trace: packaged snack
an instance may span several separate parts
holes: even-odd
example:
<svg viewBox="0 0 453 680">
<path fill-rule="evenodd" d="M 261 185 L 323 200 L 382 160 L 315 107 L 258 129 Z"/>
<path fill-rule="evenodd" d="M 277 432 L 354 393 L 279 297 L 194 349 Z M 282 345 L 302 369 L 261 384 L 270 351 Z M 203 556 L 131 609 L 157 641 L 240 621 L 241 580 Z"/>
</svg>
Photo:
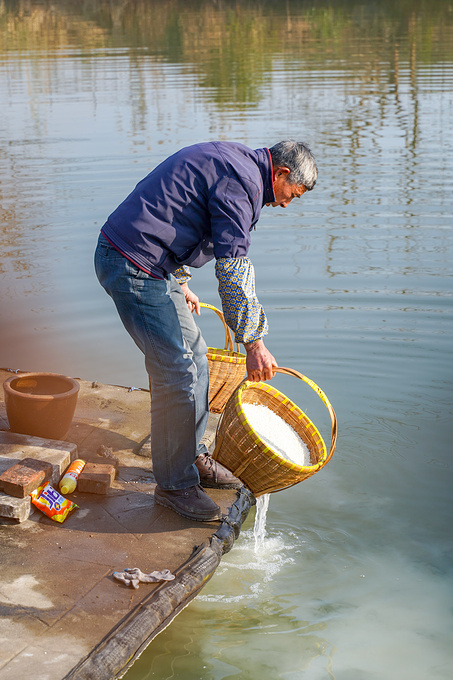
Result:
<svg viewBox="0 0 453 680">
<path fill-rule="evenodd" d="M 65 498 L 47 482 L 30 493 L 32 503 L 53 520 L 61 523 L 65 520 L 69 513 L 78 507 L 74 502 Z"/>
</svg>

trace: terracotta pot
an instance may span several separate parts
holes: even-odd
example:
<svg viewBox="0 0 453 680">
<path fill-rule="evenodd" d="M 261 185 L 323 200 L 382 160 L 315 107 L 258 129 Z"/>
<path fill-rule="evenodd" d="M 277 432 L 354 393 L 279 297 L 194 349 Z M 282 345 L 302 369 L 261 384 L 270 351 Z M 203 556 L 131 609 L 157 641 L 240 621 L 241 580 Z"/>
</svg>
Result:
<svg viewBox="0 0 453 680">
<path fill-rule="evenodd" d="M 79 389 L 79 383 L 71 378 L 57 374 L 35 372 L 37 373 L 25 373 L 13 376 L 5 381 L 3 385 L 7 415 L 10 427 L 13 432 L 53 439 L 65 439 L 69 431 L 75 411 Z"/>
</svg>

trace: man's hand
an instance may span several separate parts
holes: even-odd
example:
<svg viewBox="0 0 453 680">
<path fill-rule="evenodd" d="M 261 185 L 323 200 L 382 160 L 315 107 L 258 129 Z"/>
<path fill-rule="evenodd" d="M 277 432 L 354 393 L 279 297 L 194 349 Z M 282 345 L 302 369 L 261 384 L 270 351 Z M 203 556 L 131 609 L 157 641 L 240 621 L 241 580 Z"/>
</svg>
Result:
<svg viewBox="0 0 453 680">
<path fill-rule="evenodd" d="M 243 343 L 247 353 L 246 365 L 247 371 L 247 377 L 249 381 L 254 382 L 269 380 L 274 377 L 275 373 L 274 368 L 279 367 L 275 359 L 265 346 L 263 340 L 260 339 L 251 343 Z"/>
<path fill-rule="evenodd" d="M 188 308 L 192 314 L 194 310 L 198 316 L 201 312 L 199 297 L 191 291 L 186 283 L 182 283 L 180 287 L 185 297 Z"/>
</svg>

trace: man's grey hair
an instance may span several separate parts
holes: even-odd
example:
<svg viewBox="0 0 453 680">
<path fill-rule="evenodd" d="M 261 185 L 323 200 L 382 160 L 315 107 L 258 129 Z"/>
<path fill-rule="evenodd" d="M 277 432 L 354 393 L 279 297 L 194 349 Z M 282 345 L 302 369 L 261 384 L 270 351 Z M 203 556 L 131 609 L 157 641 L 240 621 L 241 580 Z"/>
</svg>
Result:
<svg viewBox="0 0 453 680">
<path fill-rule="evenodd" d="M 288 182 L 299 185 L 304 185 L 308 191 L 312 190 L 316 183 L 318 173 L 315 160 L 309 148 L 305 143 L 289 140 L 285 140 L 276 144 L 269 149 L 274 167 L 279 166 L 289 167 L 290 173 L 287 178 Z"/>
</svg>

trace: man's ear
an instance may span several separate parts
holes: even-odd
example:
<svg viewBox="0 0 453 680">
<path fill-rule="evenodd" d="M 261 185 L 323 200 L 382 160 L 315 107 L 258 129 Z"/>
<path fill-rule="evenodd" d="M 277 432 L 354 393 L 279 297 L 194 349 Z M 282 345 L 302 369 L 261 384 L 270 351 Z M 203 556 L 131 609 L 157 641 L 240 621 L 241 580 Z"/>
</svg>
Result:
<svg viewBox="0 0 453 680">
<path fill-rule="evenodd" d="M 274 170 L 274 181 L 278 176 L 283 176 L 287 177 L 290 173 L 290 169 L 288 167 L 284 166 L 277 166 Z"/>
</svg>

